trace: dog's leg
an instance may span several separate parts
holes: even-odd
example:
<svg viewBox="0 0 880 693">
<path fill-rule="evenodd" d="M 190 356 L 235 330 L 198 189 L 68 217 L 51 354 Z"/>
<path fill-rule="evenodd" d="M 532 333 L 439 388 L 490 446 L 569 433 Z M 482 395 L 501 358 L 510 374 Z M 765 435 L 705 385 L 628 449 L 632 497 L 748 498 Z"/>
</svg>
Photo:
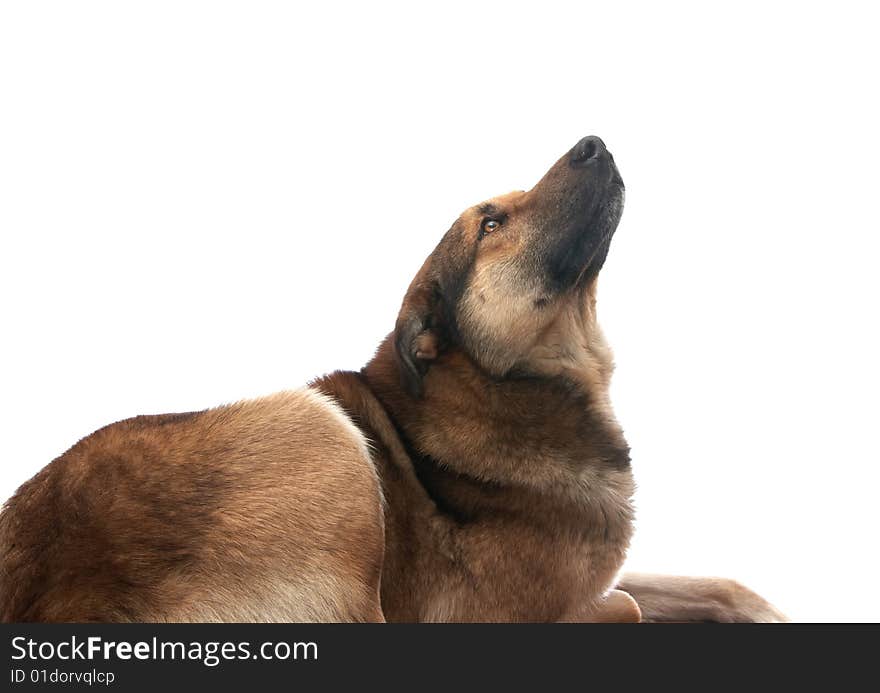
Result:
<svg viewBox="0 0 880 693">
<path fill-rule="evenodd" d="M 624 575 L 617 587 L 632 595 L 641 610 L 643 622 L 787 622 L 787 617 L 760 596 L 734 580 L 722 578 L 687 577 L 634 573 Z"/>
<path fill-rule="evenodd" d="M 560 622 L 597 623 L 638 623 L 642 620 L 639 606 L 634 598 L 622 590 L 612 589 L 604 598 L 598 607 L 587 608 L 581 609 L 566 615 Z"/>
</svg>

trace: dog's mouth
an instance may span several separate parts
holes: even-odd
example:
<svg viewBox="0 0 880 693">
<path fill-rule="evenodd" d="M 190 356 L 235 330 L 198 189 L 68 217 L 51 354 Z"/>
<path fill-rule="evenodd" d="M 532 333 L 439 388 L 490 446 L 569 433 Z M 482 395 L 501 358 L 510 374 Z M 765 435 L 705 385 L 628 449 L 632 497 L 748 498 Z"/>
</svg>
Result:
<svg viewBox="0 0 880 693">
<path fill-rule="evenodd" d="M 609 251 L 611 242 L 621 219 L 625 197 L 625 191 L 622 180 L 615 170 L 616 180 L 612 180 L 607 198 L 599 208 L 598 212 L 599 220 L 596 226 L 586 232 L 588 236 L 593 235 L 597 238 L 595 249 L 575 283 L 577 286 L 591 282 L 603 267 Z"/>
<path fill-rule="evenodd" d="M 546 250 L 548 289 L 558 292 L 588 284 L 598 275 L 606 260 L 612 238 L 620 221 L 624 204 L 625 192 L 623 181 L 610 154 L 598 138 L 584 138 L 567 157 L 559 161 L 539 185 L 547 181 L 548 206 L 544 210 L 557 230 L 550 237 Z M 590 153 L 590 158 L 585 160 L 577 156 L 582 150 Z"/>
<path fill-rule="evenodd" d="M 591 210 L 587 215 L 587 221 L 579 235 L 592 239 L 597 250 L 593 258 L 589 259 L 585 268 L 593 264 L 593 260 L 603 246 L 607 245 L 616 230 L 622 215 L 625 196 L 625 187 L 612 155 L 600 138 L 591 136 L 582 139 L 571 151 L 569 157 L 569 166 L 574 170 L 586 168 L 589 175 L 586 180 L 576 180 L 574 186 L 576 196 L 583 195 L 578 188 L 585 186 L 593 191 L 589 197 Z M 580 158 L 582 151 L 590 152 L 592 156 L 585 161 Z"/>
</svg>

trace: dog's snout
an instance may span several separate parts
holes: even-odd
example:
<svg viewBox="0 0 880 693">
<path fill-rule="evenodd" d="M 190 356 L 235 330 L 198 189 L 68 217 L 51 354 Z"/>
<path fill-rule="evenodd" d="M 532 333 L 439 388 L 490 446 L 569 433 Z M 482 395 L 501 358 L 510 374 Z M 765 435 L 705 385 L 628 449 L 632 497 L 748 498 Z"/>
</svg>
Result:
<svg viewBox="0 0 880 693">
<path fill-rule="evenodd" d="M 607 158 L 611 156 L 601 138 L 594 136 L 587 136 L 580 140 L 571 151 L 570 161 L 572 165 L 583 165 L 591 161 L 604 158 Z"/>
</svg>

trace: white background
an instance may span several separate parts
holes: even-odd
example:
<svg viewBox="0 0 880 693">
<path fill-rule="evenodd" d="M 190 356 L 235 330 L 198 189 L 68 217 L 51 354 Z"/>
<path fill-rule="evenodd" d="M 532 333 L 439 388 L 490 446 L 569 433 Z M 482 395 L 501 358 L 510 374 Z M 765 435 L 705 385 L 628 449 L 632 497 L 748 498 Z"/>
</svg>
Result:
<svg viewBox="0 0 880 693">
<path fill-rule="evenodd" d="M 554 160 L 586 133 L 604 137 L 627 183 L 627 208 L 601 280 L 600 315 L 618 359 L 612 397 L 633 449 L 639 517 L 630 565 L 643 570 L 736 576 L 799 620 L 878 620 L 878 443 L 878 190 L 877 24 L 859 4 L 707 3 L 405 3 L 154 2 L 4 2 L 0 23 L 0 331 L 0 496 L 4 497 L 84 434 L 111 421 L 139 414 L 189 410 L 296 386 L 330 369 L 359 367 L 391 327 L 405 288 L 421 262 L 463 208 L 495 194 L 531 186 Z"/>
</svg>

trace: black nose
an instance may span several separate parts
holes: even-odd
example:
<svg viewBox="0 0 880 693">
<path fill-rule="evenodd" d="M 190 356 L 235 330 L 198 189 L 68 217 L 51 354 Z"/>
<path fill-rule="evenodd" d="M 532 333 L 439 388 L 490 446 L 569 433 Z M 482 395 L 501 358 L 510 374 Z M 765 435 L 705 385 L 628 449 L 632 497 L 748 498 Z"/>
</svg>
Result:
<svg viewBox="0 0 880 693">
<path fill-rule="evenodd" d="M 587 136 L 580 140 L 571 151 L 571 164 L 584 164 L 592 160 L 599 159 L 610 155 L 605 146 L 604 142 L 598 136 Z"/>
</svg>

